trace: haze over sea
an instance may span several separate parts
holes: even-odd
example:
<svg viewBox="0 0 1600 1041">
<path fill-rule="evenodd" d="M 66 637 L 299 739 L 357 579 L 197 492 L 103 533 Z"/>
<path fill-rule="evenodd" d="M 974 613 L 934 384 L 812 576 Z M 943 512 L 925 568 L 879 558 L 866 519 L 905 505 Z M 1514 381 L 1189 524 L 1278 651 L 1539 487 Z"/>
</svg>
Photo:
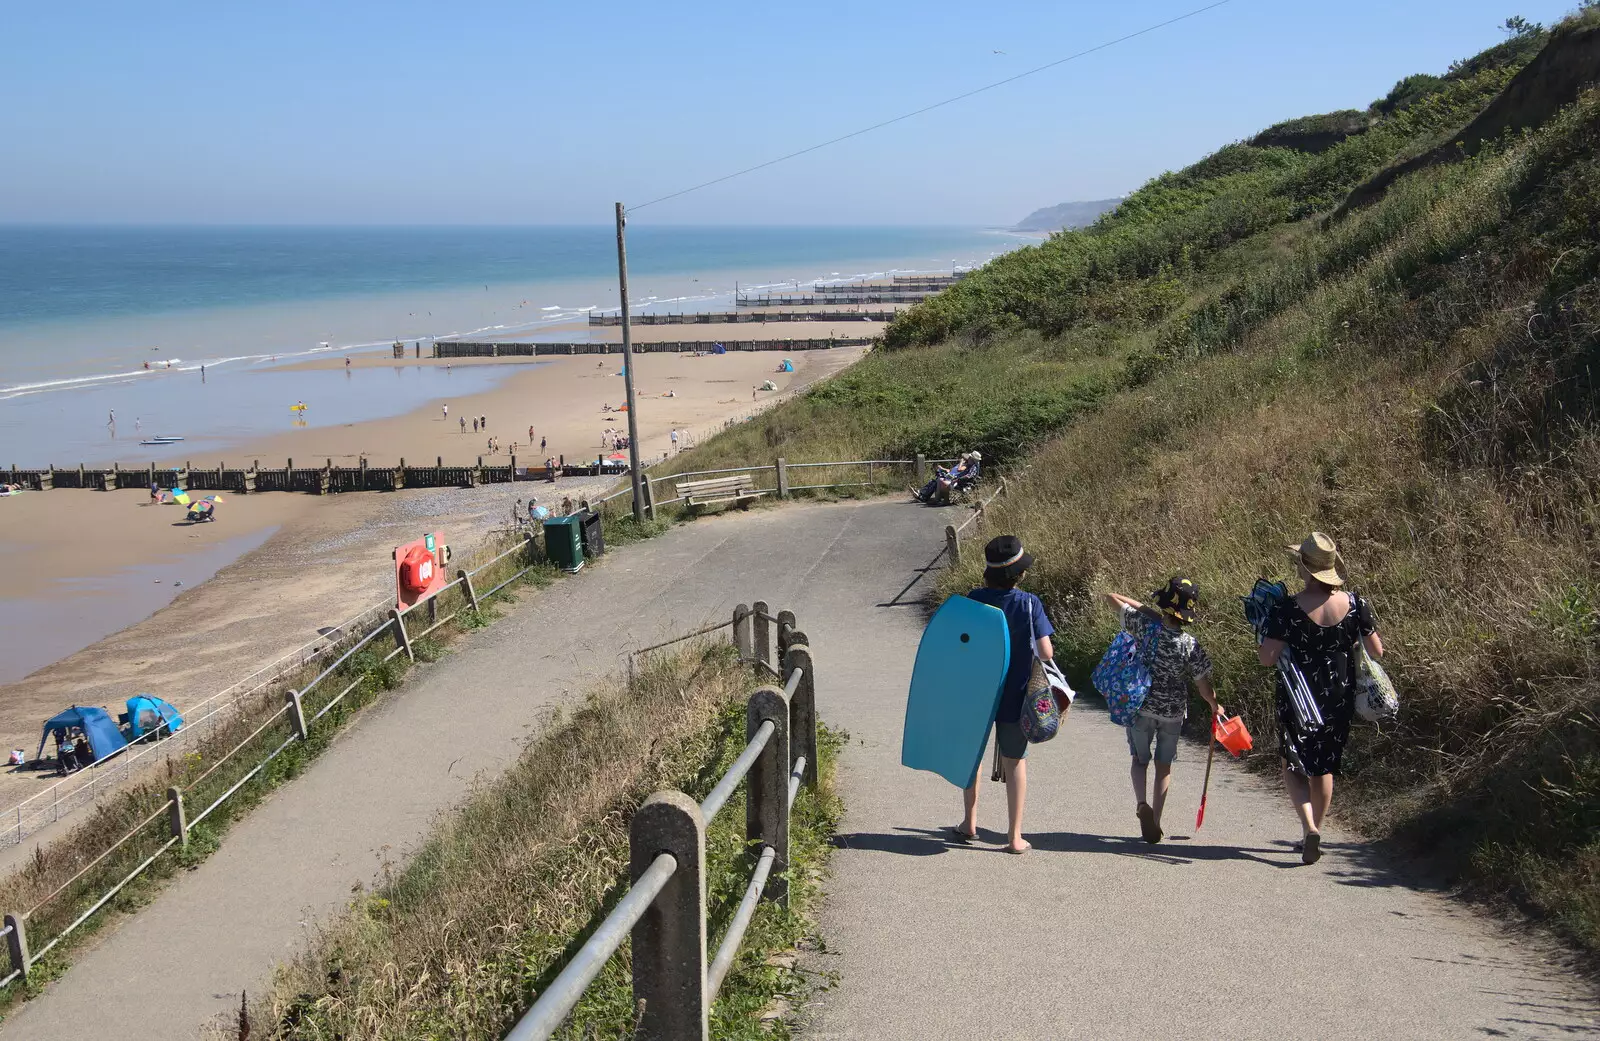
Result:
<svg viewBox="0 0 1600 1041">
<path fill-rule="evenodd" d="M 426 347 L 433 338 L 520 333 L 566 339 L 583 336 L 553 328 L 617 306 L 615 232 L 608 226 L 489 227 L 0 226 L 0 442 L 19 465 L 142 458 L 137 434 L 183 434 L 185 452 L 221 448 L 249 436 L 281 430 L 291 422 L 287 404 L 307 400 L 311 425 L 354 422 L 405 412 L 437 397 L 481 390 L 502 376 L 490 367 L 351 372 L 283 371 L 281 364 L 321 353 L 378 348 L 397 340 Z M 683 310 L 730 308 L 736 283 L 747 288 L 973 266 L 1028 240 L 976 228 L 635 226 L 629 228 L 630 287 L 634 310 Z M 112 409 L 119 419 L 116 438 L 106 427 Z M 339 394 L 320 394 L 336 380 Z"/>
</svg>

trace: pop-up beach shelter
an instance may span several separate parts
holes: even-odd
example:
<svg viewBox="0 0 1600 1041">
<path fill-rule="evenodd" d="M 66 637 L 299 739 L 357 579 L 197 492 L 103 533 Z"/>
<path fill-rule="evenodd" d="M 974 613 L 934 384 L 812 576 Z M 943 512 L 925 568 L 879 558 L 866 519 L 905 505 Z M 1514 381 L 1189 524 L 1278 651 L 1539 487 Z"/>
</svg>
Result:
<svg viewBox="0 0 1600 1041">
<path fill-rule="evenodd" d="M 721 343 L 714 343 L 712 349 L 711 353 L 715 355 L 721 355 L 726 354 L 726 347 Z"/>
<path fill-rule="evenodd" d="M 79 726 L 87 736 L 96 761 L 104 759 L 125 747 L 127 742 L 110 716 L 102 708 L 74 706 L 45 721 L 37 758 L 42 757 L 45 745 L 54 730 Z"/>
<path fill-rule="evenodd" d="M 127 716 L 132 737 L 138 738 L 160 730 L 164 723 L 169 732 L 177 732 L 183 725 L 183 718 L 172 705 L 151 694 L 142 693 L 126 700 Z"/>
</svg>

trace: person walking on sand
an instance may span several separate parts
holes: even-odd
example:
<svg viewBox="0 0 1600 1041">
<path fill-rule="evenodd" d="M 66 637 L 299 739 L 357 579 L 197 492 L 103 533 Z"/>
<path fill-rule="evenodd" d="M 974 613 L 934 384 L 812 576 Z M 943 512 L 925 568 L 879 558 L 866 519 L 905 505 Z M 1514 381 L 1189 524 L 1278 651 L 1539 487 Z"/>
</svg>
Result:
<svg viewBox="0 0 1600 1041">
<path fill-rule="evenodd" d="M 480 432 L 480 428 L 478 420 L 475 416 L 472 420 L 472 424 L 473 432 L 476 434 Z"/>
<path fill-rule="evenodd" d="M 115 412 L 113 408 L 109 411 L 107 427 L 114 432 L 115 424 Z"/>
<path fill-rule="evenodd" d="M 444 421 L 448 421 L 448 404 L 444 403 L 442 406 L 442 417 Z"/>
<path fill-rule="evenodd" d="M 1264 624 L 1258 659 L 1264 666 L 1275 667 L 1286 650 L 1302 672 L 1324 723 L 1319 727 L 1302 727 L 1281 672 L 1275 682 L 1280 751 L 1286 789 L 1300 822 L 1304 836 L 1298 847 L 1305 865 L 1320 860 L 1321 828 L 1333 794 L 1334 778 L 1339 772 L 1355 709 L 1358 643 L 1374 658 L 1381 658 L 1384 651 L 1373 609 L 1367 600 L 1343 588 L 1349 579 L 1335 540 L 1315 530 L 1297 547 L 1286 547 L 1303 583 L 1302 591 L 1277 603 Z"/>
<path fill-rule="evenodd" d="M 1152 682 L 1135 718 L 1125 729 L 1132 762 L 1130 773 L 1136 801 L 1136 813 L 1144 840 L 1153 845 L 1164 836 L 1160 822 L 1170 786 L 1171 772 L 1189 702 L 1190 682 L 1209 706 L 1213 721 L 1221 711 L 1210 677 L 1213 668 L 1205 650 L 1185 628 L 1194 621 L 1198 590 L 1190 578 L 1174 577 L 1154 595 L 1158 609 L 1151 609 L 1137 601 L 1116 593 L 1105 593 L 1105 598 L 1121 615 L 1122 628 L 1135 636 Z M 1154 789 L 1147 801 L 1147 773 L 1153 756 L 1155 763 Z"/>
<path fill-rule="evenodd" d="M 486 417 L 480 415 L 479 420 L 483 430 L 487 430 L 487 422 Z"/>
<path fill-rule="evenodd" d="M 465 417 L 459 417 L 458 420 L 460 432 L 463 436 L 466 431 L 466 421 Z"/>
<path fill-rule="evenodd" d="M 528 429 L 528 439 L 530 446 L 532 443 L 534 438 L 535 432 L 534 426 L 530 425 Z"/>
<path fill-rule="evenodd" d="M 673 428 L 670 432 L 671 451 L 675 454 L 678 450 L 679 436 L 677 429 Z"/>
<path fill-rule="evenodd" d="M 541 436 L 539 449 L 542 454 L 546 451 L 547 443 L 547 439 Z"/>
<path fill-rule="evenodd" d="M 1054 655 L 1050 638 L 1054 631 L 1038 597 L 1016 587 L 1034 561 L 1017 536 L 1001 535 L 986 544 L 983 586 L 967 593 L 968 598 L 1000 609 L 1005 615 L 1010 636 L 1010 662 L 995 715 L 994 730 L 1007 791 L 1008 825 L 1007 853 L 1023 854 L 1032 847 L 1021 835 L 1026 791 L 1026 757 L 1029 745 L 1019 722 L 1035 656 L 1048 662 Z M 957 841 L 966 844 L 977 838 L 977 807 L 980 782 L 978 778 L 963 793 L 964 820 L 953 829 Z"/>
</svg>

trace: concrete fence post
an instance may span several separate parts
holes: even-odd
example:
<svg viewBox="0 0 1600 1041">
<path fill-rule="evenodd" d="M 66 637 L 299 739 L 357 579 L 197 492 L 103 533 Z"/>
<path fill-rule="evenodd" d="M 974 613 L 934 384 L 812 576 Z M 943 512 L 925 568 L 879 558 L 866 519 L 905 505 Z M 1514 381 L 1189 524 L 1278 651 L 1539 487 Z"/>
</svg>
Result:
<svg viewBox="0 0 1600 1041">
<path fill-rule="evenodd" d="M 408 659 L 414 661 L 414 656 L 404 622 L 402 614 L 396 609 L 390 609 L 389 616 L 394 632 L 394 637 L 397 647 L 405 652 Z"/>
<path fill-rule="evenodd" d="M 178 839 L 181 847 L 186 847 L 188 843 L 188 831 L 182 790 L 176 787 L 169 787 L 168 792 L 169 805 L 168 807 L 170 832 L 172 837 Z"/>
<path fill-rule="evenodd" d="M 817 747 L 817 722 L 815 704 L 815 681 L 813 658 L 808 645 L 791 643 L 783 658 L 783 671 L 786 681 L 797 668 L 802 671 L 790 703 L 791 743 L 790 768 L 801 755 L 806 759 L 801 784 L 816 789 L 818 774 Z"/>
<path fill-rule="evenodd" d="M 947 550 L 952 565 L 959 565 L 961 561 L 960 554 L 959 538 L 956 528 L 953 524 L 946 526 L 945 533 Z"/>
<path fill-rule="evenodd" d="M 789 495 L 789 481 L 785 457 L 777 457 L 776 462 L 776 494 L 779 499 L 786 499 Z"/>
<path fill-rule="evenodd" d="M 790 646 L 802 645 L 803 646 L 809 646 L 809 640 L 805 632 L 796 628 L 790 630 L 788 642 Z"/>
<path fill-rule="evenodd" d="M 479 608 L 479 604 L 469 573 L 464 569 L 459 569 L 458 578 L 462 583 L 464 593 L 470 608 L 476 612 Z"/>
<path fill-rule="evenodd" d="M 29 974 L 29 954 L 24 927 L 23 917 L 8 913 L 4 917 L 4 924 L 11 929 L 7 936 L 7 944 L 11 968 L 21 973 L 21 978 L 26 981 Z"/>
<path fill-rule="evenodd" d="M 781 689 L 765 685 L 752 693 L 747 708 L 747 738 L 752 738 L 763 723 L 770 721 L 774 726 L 774 732 L 746 778 L 746 834 L 751 854 L 758 855 L 764 845 L 775 849 L 774 863 L 764 896 L 786 908 L 788 904 L 787 882 L 782 876 L 788 869 L 788 780 L 791 770 L 789 731 L 790 706 Z"/>
<path fill-rule="evenodd" d="M 769 605 L 763 601 L 757 601 L 752 606 L 754 657 L 758 660 L 769 665 L 772 663 L 772 640 Z"/>
<path fill-rule="evenodd" d="M 656 510 L 653 486 L 653 478 L 645 477 L 641 485 L 644 501 L 644 507 L 647 518 L 653 522 L 656 518 Z"/>
<path fill-rule="evenodd" d="M 777 640 L 780 660 L 786 652 L 788 647 L 792 642 L 791 635 L 796 623 L 796 616 L 792 611 L 784 610 L 777 613 Z"/>
<path fill-rule="evenodd" d="M 630 827 L 630 881 L 637 882 L 661 852 L 673 855 L 677 866 L 669 881 L 633 929 L 631 947 L 635 1006 L 640 1009 L 636 1037 L 645 1041 L 709 1041 L 709 1005 L 706 972 L 706 910 L 705 821 L 694 801 L 680 792 L 668 791 L 652 795 L 636 811 Z"/>
<path fill-rule="evenodd" d="M 296 735 L 302 742 L 308 739 L 308 728 L 300 692 L 290 688 L 285 695 L 285 699 L 289 707 L 289 717 Z"/>
<path fill-rule="evenodd" d="M 752 637 L 750 623 L 750 609 L 747 605 L 741 604 L 734 609 L 733 618 L 733 635 L 737 656 L 746 659 L 752 657 Z"/>
</svg>

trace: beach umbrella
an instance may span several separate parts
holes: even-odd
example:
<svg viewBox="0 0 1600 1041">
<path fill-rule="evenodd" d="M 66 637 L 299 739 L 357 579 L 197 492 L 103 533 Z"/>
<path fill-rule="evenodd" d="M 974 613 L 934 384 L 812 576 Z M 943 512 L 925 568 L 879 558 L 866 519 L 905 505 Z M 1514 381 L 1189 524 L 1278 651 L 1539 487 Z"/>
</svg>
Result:
<svg viewBox="0 0 1600 1041">
<path fill-rule="evenodd" d="M 623 453 L 614 453 L 606 457 L 607 461 L 616 462 L 628 462 L 629 456 Z"/>
<path fill-rule="evenodd" d="M 191 501 L 188 493 L 181 489 L 174 489 L 172 494 L 174 503 L 183 506 L 189 506 Z"/>
<path fill-rule="evenodd" d="M 205 497 L 209 501 L 216 503 L 220 503 L 224 501 L 220 495 L 213 494 Z"/>
</svg>

